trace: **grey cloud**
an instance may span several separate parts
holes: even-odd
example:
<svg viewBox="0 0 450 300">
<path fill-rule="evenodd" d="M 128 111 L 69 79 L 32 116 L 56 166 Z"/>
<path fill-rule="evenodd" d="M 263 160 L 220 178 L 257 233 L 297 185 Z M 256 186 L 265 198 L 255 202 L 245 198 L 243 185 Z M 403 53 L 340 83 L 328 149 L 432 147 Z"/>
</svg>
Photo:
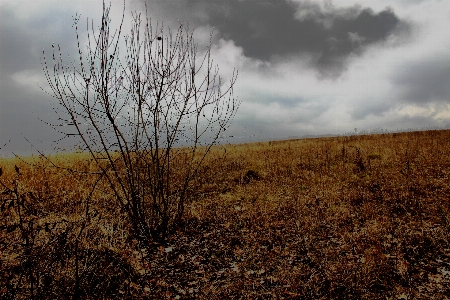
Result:
<svg viewBox="0 0 450 300">
<path fill-rule="evenodd" d="M 446 54 L 445 56 L 432 60 L 422 61 L 410 63 L 404 66 L 400 70 L 392 80 L 393 84 L 397 86 L 397 88 L 400 100 L 407 102 L 419 104 L 434 102 L 439 102 L 450 103 L 450 57 Z"/>
<path fill-rule="evenodd" d="M 169 10 L 177 17 L 198 25 L 211 25 L 218 29 L 220 37 L 233 40 L 237 46 L 242 47 L 246 56 L 266 61 L 270 60 L 274 57 L 283 57 L 295 55 L 310 55 L 312 62 L 312 66 L 318 69 L 324 77 L 332 77 L 340 75 L 345 68 L 350 55 L 360 55 L 366 46 L 385 41 L 392 34 L 400 35 L 407 33 L 410 27 L 406 21 L 400 20 L 394 12 L 389 9 L 376 13 L 371 9 L 358 6 L 346 8 L 336 8 L 328 1 L 323 9 L 318 3 L 309 1 L 269 0 L 262 1 L 256 0 L 241 1 L 237 0 L 228 0 L 219 2 L 203 0 L 188 0 L 184 1 L 166 0 L 163 5 L 160 1 L 149 1 L 150 6 L 154 4 L 169 17 Z"/>
<path fill-rule="evenodd" d="M 432 127 L 442 128 L 443 127 L 447 125 L 445 123 L 449 124 L 448 123 L 449 119 L 441 121 L 437 120 L 436 120 L 431 116 L 404 116 L 399 119 L 398 119 L 396 124 L 400 130 L 413 129 L 415 130 L 420 129 L 424 129 Z"/>
<path fill-rule="evenodd" d="M 372 115 L 374 115 L 380 117 L 384 115 L 385 113 L 393 108 L 393 104 L 382 101 L 382 102 L 371 99 L 370 101 L 364 100 L 366 101 L 361 101 L 362 104 L 354 109 L 351 113 L 351 117 L 356 120 L 364 120 L 367 116 Z"/>
<path fill-rule="evenodd" d="M 48 121 L 53 112 L 49 100 L 49 95 L 38 89 L 35 82 L 31 83 L 25 82 L 20 83 L 16 81 L 19 77 L 26 81 L 27 76 L 13 77 L 19 74 L 41 75 L 44 82 L 45 78 L 40 62 L 43 46 L 46 50 L 46 55 L 51 65 L 51 43 L 60 44 L 64 59 L 68 59 L 66 54 L 69 53 L 71 58 L 76 58 L 76 39 L 75 30 L 72 26 L 72 16 L 75 12 L 65 11 L 61 8 L 55 7 L 47 9 L 45 15 L 30 15 L 25 19 L 21 19 L 16 12 L 6 4 L 0 6 L 0 142 L 1 152 L 6 153 L 8 149 L 30 149 L 30 144 L 24 139 L 26 138 L 36 147 L 40 140 L 48 144 L 55 140 L 55 134 L 48 125 L 38 119 Z M 8 140 L 12 140 L 6 147 L 2 147 Z"/>
<path fill-rule="evenodd" d="M 47 15 L 43 15 L 25 20 L 20 20 L 14 11 L 5 5 L 0 8 L 0 66 L 3 74 L 11 75 L 12 72 L 19 72 L 28 69 L 34 69 L 39 66 L 40 59 L 43 47 L 50 48 L 52 42 L 60 43 L 65 51 L 76 48 L 75 29 L 71 27 L 71 21 L 72 17 L 69 12 L 53 9 L 47 11 Z M 72 33 L 68 37 L 67 32 Z"/>
<path fill-rule="evenodd" d="M 298 96 L 286 96 L 277 94 L 270 92 L 265 91 L 251 90 L 252 91 L 247 93 L 243 95 L 249 102 L 254 102 L 266 105 L 273 103 L 277 103 L 283 108 L 288 108 L 292 109 L 306 103 L 308 100 Z"/>
<path fill-rule="evenodd" d="M 2 74 L 9 74 L 14 71 L 19 71 L 24 70 L 34 63 L 34 56 L 31 52 L 32 46 L 35 38 L 23 27 L 21 27 L 14 23 L 15 16 L 13 12 L 7 8 L 2 8 L 0 11 L 1 24 L 0 29 L 0 67 L 2 71 Z"/>
</svg>

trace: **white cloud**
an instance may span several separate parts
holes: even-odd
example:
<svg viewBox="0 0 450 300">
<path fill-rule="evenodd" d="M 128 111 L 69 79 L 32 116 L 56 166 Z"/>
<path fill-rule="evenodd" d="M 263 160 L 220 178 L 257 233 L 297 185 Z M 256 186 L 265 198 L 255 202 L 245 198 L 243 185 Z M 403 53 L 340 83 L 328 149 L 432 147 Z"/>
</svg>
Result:
<svg viewBox="0 0 450 300">
<path fill-rule="evenodd" d="M 46 86 L 47 82 L 44 76 L 43 75 L 42 71 L 38 70 L 31 69 L 29 70 L 25 70 L 20 72 L 14 73 L 11 77 L 16 84 L 24 89 L 28 90 L 29 92 L 38 93 L 42 92 L 41 88 L 40 87 Z"/>
</svg>

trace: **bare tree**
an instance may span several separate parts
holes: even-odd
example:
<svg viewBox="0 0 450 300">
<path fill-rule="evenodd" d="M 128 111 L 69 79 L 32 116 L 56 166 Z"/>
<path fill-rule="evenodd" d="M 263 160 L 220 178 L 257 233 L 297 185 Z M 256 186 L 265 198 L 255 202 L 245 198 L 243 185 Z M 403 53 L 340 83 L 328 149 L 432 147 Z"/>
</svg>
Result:
<svg viewBox="0 0 450 300">
<path fill-rule="evenodd" d="M 76 24 L 79 58 L 67 64 L 63 61 L 60 45 L 53 45 L 53 69 L 49 65 L 43 52 L 43 69 L 51 90 L 50 94 L 58 100 L 62 123 L 73 130 L 63 134 L 78 136 L 95 163 L 101 171 L 112 197 L 127 213 L 135 238 L 146 244 L 163 242 L 166 238 L 170 227 L 182 219 L 187 201 L 192 197 L 194 186 L 193 182 L 212 147 L 216 145 L 237 111 L 239 104 L 233 93 L 237 72 L 233 72 L 230 81 L 225 86 L 211 57 L 211 39 L 204 56 L 197 58 L 198 46 L 194 43 L 193 34 L 186 25 L 181 24 L 176 32 L 164 31 L 162 26 L 153 27 L 147 13 L 143 20 L 140 13 L 132 13 L 132 27 L 129 35 L 122 35 L 125 11 L 125 2 L 120 26 L 112 35 L 110 29 L 111 20 L 109 16 L 110 8 L 103 3 L 102 23 L 98 30 L 88 24 L 88 41 L 85 52 L 83 52 Z M 126 48 L 126 55 L 122 56 L 119 52 L 121 46 Z"/>
</svg>

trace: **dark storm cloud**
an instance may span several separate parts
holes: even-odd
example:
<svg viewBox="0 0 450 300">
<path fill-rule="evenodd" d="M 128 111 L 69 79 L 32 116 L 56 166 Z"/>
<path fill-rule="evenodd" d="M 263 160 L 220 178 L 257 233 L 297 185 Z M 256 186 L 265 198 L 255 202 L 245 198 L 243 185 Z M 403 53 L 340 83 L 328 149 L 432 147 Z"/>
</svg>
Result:
<svg viewBox="0 0 450 300">
<path fill-rule="evenodd" d="M 178 19 L 191 22 L 195 25 L 211 25 L 218 29 L 220 37 L 234 41 L 236 45 L 242 47 L 246 56 L 266 61 L 299 55 L 308 55 L 312 61 L 312 65 L 320 70 L 323 76 L 331 76 L 338 75 L 345 69 L 349 56 L 361 54 L 366 46 L 385 41 L 392 34 L 398 35 L 406 33 L 409 27 L 406 21 L 400 20 L 392 10 L 386 9 L 377 13 L 370 9 L 357 6 L 346 8 L 336 8 L 328 1 L 324 7 L 317 3 L 308 1 L 266 0 L 248 0 L 244 1 L 234 0 L 219 1 L 199 0 L 191 0 L 179 1 L 170 0 L 163 3 L 156 1 L 158 7 L 168 15 L 171 11 Z"/>
<path fill-rule="evenodd" d="M 397 75 L 392 81 L 397 87 L 400 99 L 404 101 L 419 104 L 434 102 L 439 102 L 450 103 L 450 57 L 447 55 L 431 60 L 410 63 L 401 68 Z"/>
</svg>

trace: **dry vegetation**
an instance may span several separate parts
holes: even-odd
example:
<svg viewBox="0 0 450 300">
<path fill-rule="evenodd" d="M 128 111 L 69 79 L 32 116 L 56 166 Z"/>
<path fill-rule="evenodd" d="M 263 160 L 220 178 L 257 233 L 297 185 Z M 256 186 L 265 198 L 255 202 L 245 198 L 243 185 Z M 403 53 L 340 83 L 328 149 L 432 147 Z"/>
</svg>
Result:
<svg viewBox="0 0 450 300">
<path fill-rule="evenodd" d="M 3 299 L 46 298 L 140 298 L 267 299 L 274 298 L 321 299 L 450 299 L 450 131 L 422 132 L 298 140 L 226 146 L 226 157 L 221 156 L 221 147 L 215 150 L 202 171 L 203 177 L 197 180 L 198 192 L 188 207 L 183 227 L 172 228 L 167 244 L 144 250 L 128 234 L 130 227 L 124 215 L 104 190 L 104 184 L 95 174 L 87 175 L 83 171 L 96 172 L 86 155 L 61 155 L 44 158 L 0 159 L 1 177 L 0 293 Z"/>
</svg>

